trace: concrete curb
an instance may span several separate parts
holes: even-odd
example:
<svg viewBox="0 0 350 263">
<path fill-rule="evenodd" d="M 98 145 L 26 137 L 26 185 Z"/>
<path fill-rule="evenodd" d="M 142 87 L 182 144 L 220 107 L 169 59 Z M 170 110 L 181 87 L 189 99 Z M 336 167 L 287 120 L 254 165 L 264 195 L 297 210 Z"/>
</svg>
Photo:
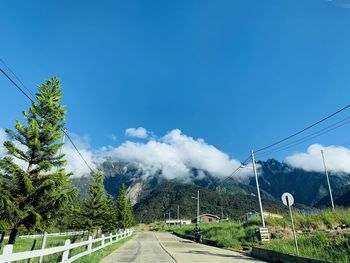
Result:
<svg viewBox="0 0 350 263">
<path fill-rule="evenodd" d="M 168 251 L 159 239 L 156 233 L 154 233 L 155 236 L 163 250 L 177 263 L 181 263 L 181 261 L 180 261 Z"/>
</svg>

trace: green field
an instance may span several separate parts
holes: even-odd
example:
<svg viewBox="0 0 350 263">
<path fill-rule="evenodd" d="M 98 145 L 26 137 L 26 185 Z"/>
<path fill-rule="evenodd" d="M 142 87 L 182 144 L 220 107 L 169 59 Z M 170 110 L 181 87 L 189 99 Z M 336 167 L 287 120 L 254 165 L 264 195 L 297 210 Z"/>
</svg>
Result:
<svg viewBox="0 0 350 263">
<path fill-rule="evenodd" d="M 295 219 L 296 229 L 299 233 L 298 234 L 299 247 L 301 256 L 318 259 L 327 260 L 333 262 L 350 262 L 349 258 L 350 252 L 350 228 L 344 229 L 334 230 L 337 226 L 344 225 L 350 226 L 350 210 L 339 210 L 333 211 L 325 211 L 319 214 L 305 215 L 295 213 Z M 258 246 L 292 255 L 296 255 L 293 237 L 291 231 L 289 218 L 278 219 L 274 218 L 267 218 L 266 223 L 271 234 L 271 242 L 263 245 L 259 240 L 256 231 L 260 223 L 259 221 L 244 222 L 232 221 L 217 223 L 201 223 L 200 226 L 203 234 L 203 238 L 217 241 L 217 245 L 225 247 L 239 249 L 246 245 L 251 246 Z M 151 229 L 156 230 L 174 231 L 181 234 L 193 236 L 194 229 L 194 225 L 186 225 L 179 227 L 167 227 L 162 224 L 150 224 Z"/>
</svg>

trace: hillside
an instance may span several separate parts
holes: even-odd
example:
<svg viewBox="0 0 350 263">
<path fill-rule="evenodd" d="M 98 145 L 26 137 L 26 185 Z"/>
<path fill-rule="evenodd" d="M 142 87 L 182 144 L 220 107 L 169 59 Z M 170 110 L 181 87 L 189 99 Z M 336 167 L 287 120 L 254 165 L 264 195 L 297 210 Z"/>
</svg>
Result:
<svg viewBox="0 0 350 263">
<path fill-rule="evenodd" d="M 315 205 L 324 197 L 328 195 L 328 188 L 326 178 L 324 173 L 312 172 L 307 171 L 290 167 L 286 164 L 273 159 L 270 159 L 265 162 L 258 161 L 261 167 L 261 175 L 259 178 L 260 187 L 268 193 L 275 197 L 276 199 L 280 199 L 281 195 L 285 192 L 290 192 L 298 203 L 309 205 Z M 336 174 L 330 173 L 330 180 L 332 187 L 335 192 L 345 186 L 350 184 L 350 175 L 346 174 Z M 249 184 L 251 185 L 255 185 L 255 179 L 251 177 Z"/>
<path fill-rule="evenodd" d="M 224 219 L 227 217 L 237 219 L 244 217 L 247 212 L 254 210 L 259 211 L 257 197 L 251 195 L 224 193 L 211 190 L 191 184 L 184 184 L 174 181 L 166 181 L 154 190 L 150 192 L 147 196 L 139 201 L 134 207 L 134 211 L 138 222 L 148 223 L 157 220 L 163 220 L 165 215 L 167 219 L 169 210 L 171 214 L 171 218 L 176 218 L 177 205 L 180 206 L 180 218 L 193 219 L 196 215 L 196 201 L 190 197 L 196 196 L 198 189 L 200 192 L 200 213 L 210 213 L 215 214 L 221 217 L 221 208 L 223 208 Z M 263 206 L 266 211 L 278 213 L 287 213 L 286 209 L 281 202 L 267 199 L 263 199 Z"/>
<path fill-rule="evenodd" d="M 279 201 L 281 196 L 285 192 L 289 192 L 293 194 L 297 203 L 314 206 L 324 205 L 322 199 L 328 195 L 328 190 L 325 176 L 323 173 L 311 172 L 293 168 L 286 164 L 273 159 L 263 162 L 259 161 L 259 180 L 262 197 L 266 199 L 274 199 Z M 166 180 L 161 170 L 151 174 L 144 171 L 136 164 L 125 163 L 117 161 L 109 160 L 100 165 L 106 176 L 104 184 L 107 192 L 116 197 L 123 182 L 128 190 L 128 196 L 134 204 L 145 198 L 152 192 L 158 189 Z M 205 171 L 200 171 L 196 169 L 192 169 L 192 181 L 186 183 L 209 189 L 229 193 L 245 195 L 256 195 L 255 177 L 250 177 L 240 178 L 234 177 L 221 184 L 220 179 Z M 337 205 L 349 206 L 349 198 L 350 192 L 346 194 L 345 187 L 350 184 L 350 175 L 346 174 L 334 174 L 330 173 L 330 179 Z M 73 178 L 73 184 L 77 185 L 83 196 L 86 194 L 88 177 Z M 122 168 L 128 167 L 127 172 Z"/>
<path fill-rule="evenodd" d="M 332 191 L 333 195 L 334 204 L 337 206 L 350 207 L 350 185 L 348 185 L 335 191 Z M 330 207 L 331 205 L 331 203 L 330 196 L 328 195 L 323 198 L 317 203 L 317 206 L 322 207 Z"/>
</svg>

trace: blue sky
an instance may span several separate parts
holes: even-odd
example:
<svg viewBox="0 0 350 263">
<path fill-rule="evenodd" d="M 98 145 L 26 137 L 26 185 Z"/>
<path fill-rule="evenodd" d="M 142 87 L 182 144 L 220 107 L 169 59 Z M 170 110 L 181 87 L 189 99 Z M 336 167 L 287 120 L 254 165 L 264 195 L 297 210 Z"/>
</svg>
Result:
<svg viewBox="0 0 350 263">
<path fill-rule="evenodd" d="M 203 139 L 210 144 L 238 159 L 245 159 L 251 147 L 258 148 L 275 141 L 295 131 L 349 103 L 350 87 L 350 7 L 350 0 L 285 0 L 265 1 L 259 0 L 185 1 L 4 1 L 0 10 L 1 34 L 0 57 L 6 61 L 31 90 L 50 76 L 55 75 L 61 79 L 64 92 L 64 102 L 68 108 L 67 123 L 68 129 L 76 134 L 89 137 L 92 148 L 97 149 L 106 145 L 117 145 L 125 142 L 125 129 L 141 126 L 159 136 L 178 128 L 186 135 Z M 29 103 L 4 77 L 0 77 L 0 127 L 13 127 L 14 121 Z M 273 156 L 280 159 L 296 151 L 304 151 L 309 144 L 339 145 L 350 141 L 349 127 L 345 126 L 333 132 L 285 152 L 281 152 Z M 332 122 L 348 116 L 350 112 L 346 112 Z"/>
</svg>

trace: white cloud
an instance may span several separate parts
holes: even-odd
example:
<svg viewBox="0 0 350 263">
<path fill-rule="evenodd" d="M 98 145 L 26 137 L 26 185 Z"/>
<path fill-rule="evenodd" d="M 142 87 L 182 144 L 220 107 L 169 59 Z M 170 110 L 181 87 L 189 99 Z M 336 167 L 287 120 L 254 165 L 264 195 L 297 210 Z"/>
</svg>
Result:
<svg viewBox="0 0 350 263">
<path fill-rule="evenodd" d="M 90 170 L 69 141 L 66 140 L 61 152 L 65 155 L 64 159 L 67 160 L 66 171 L 73 173 L 73 177 L 80 177 L 90 173 Z M 96 164 L 99 160 L 99 157 L 95 156 L 93 152 L 90 148 L 89 139 L 88 137 L 79 137 L 76 135 L 71 133 L 70 136 L 84 158 L 91 168 L 94 170 L 97 168 Z"/>
<path fill-rule="evenodd" d="M 180 130 L 176 129 L 168 133 L 163 137 L 157 140 L 152 139 L 145 143 L 127 141 L 120 146 L 112 150 L 107 154 L 111 157 L 126 162 L 132 162 L 138 164 L 140 168 L 146 172 L 146 176 L 161 170 L 164 176 L 169 179 L 179 178 L 191 180 L 190 168 L 195 168 L 206 171 L 217 177 L 225 177 L 230 175 L 240 164 L 239 160 L 230 159 L 228 155 L 222 152 L 213 146 L 208 144 L 202 139 L 197 139 L 184 135 Z M 249 174 L 252 172 L 248 169 L 243 169 L 241 175 Z"/>
<path fill-rule="evenodd" d="M 143 139 L 148 137 L 148 132 L 145 128 L 141 127 L 137 127 L 139 128 L 130 128 L 126 129 L 125 134 L 126 136 L 138 138 L 143 138 Z"/>
<path fill-rule="evenodd" d="M 66 168 L 67 172 L 73 172 L 75 177 L 79 177 L 86 174 L 90 173 L 89 169 L 73 147 L 66 139 L 66 142 L 61 151 L 65 154 L 64 160 L 66 158 L 67 162 Z M 84 158 L 93 169 L 97 169 L 96 163 L 100 160 L 98 156 L 94 156 L 93 152 L 90 150 L 89 143 L 89 138 L 85 137 L 80 138 L 74 134 L 70 134 L 71 137 Z M 0 157 L 4 156 L 5 152 L 4 151 L 3 142 L 7 139 L 6 134 L 4 130 L 0 128 Z M 24 161 L 14 158 L 15 163 L 16 163 L 25 169 L 28 165 Z M 16 143 L 17 146 L 24 150 L 25 150 L 24 146 Z"/>
<path fill-rule="evenodd" d="M 285 160 L 285 162 L 294 167 L 303 169 L 309 171 L 323 172 L 324 168 L 322 160 L 321 150 L 325 151 L 324 152 L 327 167 L 329 171 L 341 173 L 350 173 L 350 149 L 340 146 L 323 146 L 319 144 L 314 144 L 309 146 L 306 153 L 298 153 L 288 157 Z"/>
<path fill-rule="evenodd" d="M 202 139 L 195 139 L 182 133 L 179 129 L 175 129 L 158 139 L 151 137 L 144 143 L 127 141 L 117 147 L 105 146 L 96 151 L 91 150 L 88 137 L 79 137 L 73 133 L 69 134 L 86 161 L 93 169 L 97 169 L 98 164 L 109 158 L 122 161 L 133 163 L 139 167 L 143 172 L 145 177 L 161 171 L 163 176 L 168 179 L 172 179 L 176 178 L 189 181 L 192 179 L 191 169 L 194 168 L 208 172 L 212 175 L 222 179 L 228 176 L 241 164 L 238 160 L 232 159 L 226 154 L 206 142 Z M 76 178 L 90 173 L 89 169 L 68 140 L 67 139 L 62 151 L 65 155 L 67 162 L 66 170 L 73 173 Z M 242 169 L 238 176 L 244 177 L 252 173 L 252 169 Z M 200 171 L 198 176 L 203 177 L 204 173 Z M 0 142 L 4 133 L 0 131 Z M 144 129 L 147 134 L 152 134 L 148 132 Z"/>
</svg>

